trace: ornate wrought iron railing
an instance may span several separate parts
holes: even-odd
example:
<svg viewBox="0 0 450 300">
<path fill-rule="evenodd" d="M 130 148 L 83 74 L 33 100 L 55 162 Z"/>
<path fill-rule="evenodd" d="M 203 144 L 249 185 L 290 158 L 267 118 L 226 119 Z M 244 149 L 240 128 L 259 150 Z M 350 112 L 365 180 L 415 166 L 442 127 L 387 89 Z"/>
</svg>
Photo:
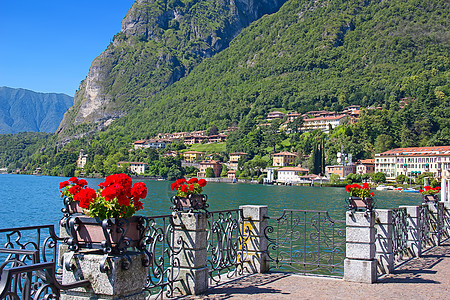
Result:
<svg viewBox="0 0 450 300">
<path fill-rule="evenodd" d="M 427 205 L 421 205 L 419 209 L 419 221 L 418 219 L 419 226 L 419 238 L 420 236 L 421 249 L 425 249 L 428 245 L 430 241 L 430 216 L 429 212 L 428 207 Z"/>
<path fill-rule="evenodd" d="M 303 273 L 317 273 L 325 275 L 330 275 L 343 276 L 343 262 L 345 258 L 345 222 L 333 220 L 326 211 L 288 210 L 284 210 L 282 215 L 276 219 L 269 219 L 269 225 L 266 229 L 265 234 L 269 243 L 268 252 L 269 260 L 275 263 L 274 268 Z"/>
<path fill-rule="evenodd" d="M 392 210 L 393 224 L 393 232 L 392 236 L 394 260 L 400 260 L 407 252 L 408 244 L 407 246 L 408 236 L 408 217 L 407 213 L 406 208 L 397 208 Z"/>
<path fill-rule="evenodd" d="M 61 239 L 56 235 L 53 225 L 42 225 L 40 226 L 34 226 L 0 229 L 0 247 L 3 251 L 0 250 L 0 261 L 4 262 L 9 261 L 9 265 L 13 266 L 33 263 L 46 262 L 56 262 L 57 254 L 57 242 Z M 22 253 L 16 250 L 27 250 Z M 14 249 L 11 252 L 10 249 Z"/>
<path fill-rule="evenodd" d="M 89 281 L 85 280 L 68 285 L 61 285 L 56 278 L 57 242 L 62 239 L 56 236 L 53 225 L 23 227 L 0 229 L 0 299 L 59 299 L 60 294 L 60 290 L 69 289 L 77 287 L 89 285 Z"/>
<path fill-rule="evenodd" d="M 177 281 L 180 269 L 180 262 L 176 255 L 182 251 L 183 242 L 175 240 L 174 229 L 172 219 L 172 215 L 162 215 L 164 216 L 146 217 L 146 225 L 145 240 L 146 246 L 145 251 L 147 258 L 145 263 L 148 268 L 147 273 L 147 282 L 144 289 L 147 293 L 149 299 L 154 299 L 158 298 L 163 299 L 164 295 L 168 297 L 172 297 L 174 292 L 174 282 Z"/>
<path fill-rule="evenodd" d="M 207 244 L 207 265 L 209 269 L 210 284 L 217 283 L 224 279 L 228 279 L 243 274 L 243 259 L 247 250 L 244 242 L 248 239 L 248 232 L 244 229 L 243 222 L 243 216 L 241 208 L 232 210 L 214 211 L 208 213 Z"/>
</svg>

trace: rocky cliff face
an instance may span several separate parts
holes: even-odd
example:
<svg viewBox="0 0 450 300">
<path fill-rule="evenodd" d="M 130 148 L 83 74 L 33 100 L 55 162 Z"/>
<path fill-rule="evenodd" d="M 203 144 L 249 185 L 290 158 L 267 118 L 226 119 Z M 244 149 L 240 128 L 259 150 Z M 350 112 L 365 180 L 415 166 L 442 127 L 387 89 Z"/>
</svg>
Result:
<svg viewBox="0 0 450 300">
<path fill-rule="evenodd" d="M 57 128 L 63 117 L 63 115 L 73 103 L 73 97 L 64 94 L 48 93 L 39 93 L 23 89 L 17 89 L 5 87 L 0 87 L 0 134 L 7 134 L 23 132 L 54 132 Z"/>
<path fill-rule="evenodd" d="M 60 140 L 74 138 L 92 131 L 100 130 L 127 112 L 129 108 L 149 99 L 153 95 L 185 76 L 204 59 L 212 56 L 226 48 L 234 37 L 245 27 L 265 14 L 276 12 L 286 0 L 137 0 L 122 21 L 121 32 L 114 37 L 113 41 L 103 53 L 94 60 L 86 77 L 75 96 L 75 104 L 65 115 L 57 131 Z"/>
</svg>

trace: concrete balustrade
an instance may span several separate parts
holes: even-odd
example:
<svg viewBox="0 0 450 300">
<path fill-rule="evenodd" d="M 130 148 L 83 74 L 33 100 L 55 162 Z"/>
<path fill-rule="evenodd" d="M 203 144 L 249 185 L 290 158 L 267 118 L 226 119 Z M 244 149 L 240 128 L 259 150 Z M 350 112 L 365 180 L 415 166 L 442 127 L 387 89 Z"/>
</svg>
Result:
<svg viewBox="0 0 450 300">
<path fill-rule="evenodd" d="M 246 206 L 241 206 L 243 219 L 240 226 L 241 240 L 241 244 L 240 246 L 242 251 L 243 271 L 246 273 L 264 273 L 268 271 L 269 267 L 267 256 L 268 241 L 265 235 L 265 231 L 268 225 L 268 206 L 252 205 L 244 205 Z"/>
<path fill-rule="evenodd" d="M 204 293 L 208 290 L 208 285 L 209 271 L 207 267 L 207 228 L 208 222 L 206 213 L 191 212 L 174 212 L 172 217 L 174 228 L 174 244 L 175 260 L 179 262 L 180 268 L 178 279 L 174 284 L 175 291 L 185 295 L 196 295 Z"/>
<path fill-rule="evenodd" d="M 89 251 L 72 256 L 71 252 L 63 254 L 64 260 L 70 259 L 75 268 L 69 271 L 63 268 L 63 284 L 69 284 L 85 279 L 90 281 L 91 286 L 86 288 L 78 288 L 62 291 L 61 300 L 86 300 L 90 299 L 103 300 L 117 300 L 121 299 L 138 300 L 145 300 L 145 294 L 142 289 L 146 285 L 147 269 L 143 264 L 144 255 L 140 253 L 135 253 L 129 252 L 125 255 L 110 255 L 106 261 L 107 271 L 101 273 L 100 266 L 104 259 L 104 255 Z M 128 268 L 123 268 L 125 263 Z"/>
<path fill-rule="evenodd" d="M 375 222 L 375 212 L 359 212 L 347 211 L 346 216 L 346 258 L 344 261 L 344 280 L 348 281 L 366 283 L 374 283 L 377 279 L 377 261 L 375 258 L 376 249 L 375 244 L 375 230 L 374 226 Z"/>
</svg>

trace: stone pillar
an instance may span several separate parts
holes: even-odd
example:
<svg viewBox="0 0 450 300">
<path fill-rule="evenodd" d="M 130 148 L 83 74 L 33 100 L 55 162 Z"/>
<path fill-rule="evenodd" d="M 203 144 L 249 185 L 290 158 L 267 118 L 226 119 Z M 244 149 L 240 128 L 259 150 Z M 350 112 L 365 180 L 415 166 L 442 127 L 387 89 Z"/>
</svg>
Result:
<svg viewBox="0 0 450 300">
<path fill-rule="evenodd" d="M 64 260 L 70 259 L 74 269 L 70 271 L 63 267 L 63 284 L 68 284 L 85 279 L 90 281 L 91 286 L 61 291 L 61 300 L 89 300 L 93 299 L 104 300 L 116 300 L 120 299 L 135 300 L 145 300 L 145 294 L 143 290 L 146 284 L 147 270 L 142 262 L 145 257 L 142 253 L 132 252 L 122 255 L 110 255 L 105 262 L 106 272 L 101 272 L 100 267 L 105 258 L 104 254 L 97 254 L 99 252 L 86 251 L 73 255 L 70 252 L 63 254 Z"/>
<path fill-rule="evenodd" d="M 265 235 L 265 231 L 268 225 L 268 207 L 261 205 L 245 205 L 240 207 L 243 212 L 243 220 L 241 223 L 240 231 L 242 236 L 241 243 L 243 259 L 243 270 L 247 273 L 264 273 L 268 271 L 269 267 L 267 255 L 268 241 Z"/>
<path fill-rule="evenodd" d="M 420 257 L 424 249 L 422 249 L 422 243 L 421 228 L 422 224 L 420 222 L 420 206 L 400 206 L 400 208 L 406 208 L 407 213 L 408 229 L 408 239 L 407 243 L 408 249 L 409 254 L 413 257 Z"/>
<path fill-rule="evenodd" d="M 175 253 L 174 264 L 180 264 L 180 269 L 178 277 L 178 281 L 174 282 L 174 291 L 186 295 L 196 295 L 204 293 L 208 290 L 208 285 L 209 271 L 207 267 L 207 213 L 174 212 L 172 216 L 174 228 L 174 255 Z"/>
<path fill-rule="evenodd" d="M 374 226 L 375 216 L 375 212 L 358 212 L 348 211 L 346 214 L 346 258 L 344 261 L 344 280 L 348 281 L 366 283 L 373 283 L 377 281 L 377 261 L 375 258 L 375 230 Z"/>
<path fill-rule="evenodd" d="M 377 209 L 375 213 L 376 217 L 375 223 L 376 235 L 376 257 L 378 264 L 377 263 L 379 273 L 383 274 L 387 274 L 392 273 L 394 266 L 393 239 L 393 214 L 392 209 Z"/>
<path fill-rule="evenodd" d="M 441 225 L 438 217 L 439 213 L 443 214 L 444 206 L 443 202 L 429 202 L 427 203 L 430 216 L 430 234 L 433 245 L 441 245 L 442 235 L 443 228 L 441 228 Z"/>
</svg>

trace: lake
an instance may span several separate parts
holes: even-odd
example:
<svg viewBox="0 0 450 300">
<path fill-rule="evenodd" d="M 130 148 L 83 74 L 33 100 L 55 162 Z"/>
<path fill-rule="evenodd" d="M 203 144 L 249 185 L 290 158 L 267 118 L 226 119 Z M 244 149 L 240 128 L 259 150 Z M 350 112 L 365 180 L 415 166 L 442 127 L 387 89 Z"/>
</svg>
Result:
<svg viewBox="0 0 450 300">
<path fill-rule="evenodd" d="M 246 204 L 257 205 L 267 205 L 269 209 L 269 215 L 271 218 L 281 216 L 283 209 L 324 210 L 329 212 L 331 217 L 335 219 L 344 219 L 345 211 L 345 199 L 348 195 L 343 188 L 321 187 L 281 186 L 244 184 L 211 183 L 204 188 L 204 193 L 208 194 L 209 211 L 217 210 L 234 209 Z M 58 187 L 60 182 L 69 178 L 40 176 L 0 174 L 0 228 L 49 224 L 53 224 L 57 227 L 59 221 L 62 216 L 61 210 L 63 204 Z M 170 189 L 170 181 L 138 180 L 146 183 L 149 193 L 144 201 L 144 209 L 139 214 L 149 216 L 153 216 L 170 213 L 170 197 L 175 194 Z M 417 205 L 421 203 L 421 194 L 404 193 L 392 191 L 375 191 L 376 208 L 394 208 L 400 205 Z M 102 179 L 88 179 L 88 185 L 93 188 L 97 188 Z"/>
</svg>

